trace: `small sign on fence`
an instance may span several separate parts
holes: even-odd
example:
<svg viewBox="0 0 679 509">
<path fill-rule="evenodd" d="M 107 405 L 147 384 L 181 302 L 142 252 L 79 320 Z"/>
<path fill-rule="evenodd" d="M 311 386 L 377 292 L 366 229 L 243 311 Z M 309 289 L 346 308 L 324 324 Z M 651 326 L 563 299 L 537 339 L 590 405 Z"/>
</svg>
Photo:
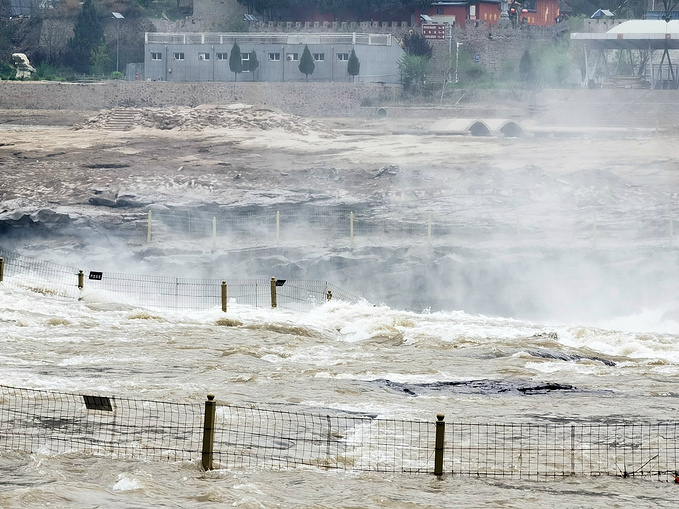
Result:
<svg viewBox="0 0 679 509">
<path fill-rule="evenodd" d="M 284 286 L 286 280 L 276 280 L 275 282 L 275 286 L 280 287 Z"/>
<path fill-rule="evenodd" d="M 92 280 L 102 280 L 103 274 L 103 272 L 91 271 L 89 273 L 89 279 Z"/>
<path fill-rule="evenodd" d="M 112 406 L 109 397 L 92 396 L 82 395 L 87 409 L 91 410 L 112 411 Z"/>
</svg>

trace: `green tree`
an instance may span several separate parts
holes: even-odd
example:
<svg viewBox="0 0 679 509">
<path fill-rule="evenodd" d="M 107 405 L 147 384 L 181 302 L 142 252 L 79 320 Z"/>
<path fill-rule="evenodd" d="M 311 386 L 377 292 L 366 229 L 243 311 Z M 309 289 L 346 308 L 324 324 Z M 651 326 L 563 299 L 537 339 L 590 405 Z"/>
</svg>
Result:
<svg viewBox="0 0 679 509">
<path fill-rule="evenodd" d="M 348 61 L 347 69 L 348 75 L 349 73 L 352 77 L 355 82 L 355 77 L 359 74 L 360 70 L 360 63 L 355 53 L 355 49 L 354 51 L 353 47 Z"/>
<path fill-rule="evenodd" d="M 520 60 L 519 65 L 519 78 L 523 83 L 530 84 L 534 84 L 536 77 L 536 70 L 535 65 L 531 56 L 527 49 L 525 50 Z"/>
<path fill-rule="evenodd" d="M 307 45 L 306 44 L 300 59 L 300 63 L 298 67 L 301 73 L 305 74 L 306 81 L 308 81 L 308 76 L 312 74 L 315 69 L 315 65 L 314 60 Z"/>
<path fill-rule="evenodd" d="M 255 72 L 259 66 L 259 62 L 255 50 L 249 53 L 248 69 L 252 74 L 252 79 L 254 82 L 255 78 Z"/>
<path fill-rule="evenodd" d="M 424 87 L 429 70 L 429 60 L 427 57 L 405 53 L 398 62 L 398 66 L 401 78 L 401 82 L 405 92 L 409 92 L 414 94 L 419 92 Z"/>
<path fill-rule="evenodd" d="M 108 53 L 106 42 L 103 36 L 98 45 L 92 48 L 90 56 L 90 60 L 91 64 L 90 71 L 91 74 L 99 76 L 104 74 L 111 63 L 111 59 Z"/>
<path fill-rule="evenodd" d="M 431 58 L 433 49 L 429 41 L 420 34 L 411 30 L 403 39 L 403 42 L 406 52 L 413 55 L 424 56 Z"/>
<path fill-rule="evenodd" d="M 243 71 L 243 66 L 240 48 L 237 42 L 235 42 L 231 50 L 231 54 L 229 60 L 229 67 L 232 73 L 233 71 L 235 76 L 235 81 L 237 81 L 237 75 Z"/>
<path fill-rule="evenodd" d="M 76 18 L 74 26 L 74 36 L 67 41 L 68 54 L 67 61 L 79 72 L 87 72 L 90 65 L 92 52 L 100 43 L 104 36 L 103 24 L 96 11 L 93 0 L 85 0 L 81 11 Z"/>
</svg>

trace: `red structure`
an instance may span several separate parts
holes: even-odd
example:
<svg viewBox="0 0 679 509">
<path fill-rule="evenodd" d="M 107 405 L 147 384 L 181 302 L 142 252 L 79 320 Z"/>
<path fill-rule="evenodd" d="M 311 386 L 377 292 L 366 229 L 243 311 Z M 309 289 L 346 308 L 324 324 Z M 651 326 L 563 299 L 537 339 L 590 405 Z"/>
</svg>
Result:
<svg viewBox="0 0 679 509">
<path fill-rule="evenodd" d="M 499 0 L 459 0 L 455 1 L 434 1 L 428 11 L 415 13 L 420 20 L 420 14 L 425 14 L 431 18 L 433 22 L 448 23 L 454 22 L 463 28 L 470 22 L 484 21 L 487 26 L 497 25 L 501 13 Z M 556 24 L 556 19 L 559 15 L 559 0 L 525 0 L 521 3 L 515 2 L 511 4 L 514 9 L 513 18 L 519 10 L 518 21 L 537 26 L 552 26 Z"/>
</svg>

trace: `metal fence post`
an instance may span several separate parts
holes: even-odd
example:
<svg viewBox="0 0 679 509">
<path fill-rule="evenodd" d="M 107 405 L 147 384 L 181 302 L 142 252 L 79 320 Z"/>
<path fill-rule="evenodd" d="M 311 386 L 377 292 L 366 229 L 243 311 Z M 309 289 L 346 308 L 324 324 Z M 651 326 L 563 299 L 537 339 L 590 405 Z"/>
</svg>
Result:
<svg viewBox="0 0 679 509">
<path fill-rule="evenodd" d="M 221 297 L 222 311 L 225 312 L 227 311 L 227 286 L 226 281 L 222 281 L 221 286 Z"/>
<path fill-rule="evenodd" d="M 81 291 L 84 287 L 84 274 L 83 270 L 79 270 L 77 277 L 78 279 L 78 287 Z"/>
<path fill-rule="evenodd" d="M 1 283 L 4 279 L 4 258 L 0 257 L 0 281 Z"/>
<path fill-rule="evenodd" d="M 276 309 L 277 305 L 276 284 L 276 279 L 273 277 L 271 277 L 271 307 Z"/>
<path fill-rule="evenodd" d="M 205 404 L 205 410 L 204 429 L 202 455 L 202 465 L 205 470 L 213 470 L 213 453 L 214 435 L 215 417 L 216 403 L 214 399 L 216 397 L 212 394 L 208 394 Z"/>
<path fill-rule="evenodd" d="M 444 442 L 445 430 L 444 414 L 437 414 L 435 441 L 435 457 L 434 474 L 440 477 L 443 473 Z"/>
</svg>

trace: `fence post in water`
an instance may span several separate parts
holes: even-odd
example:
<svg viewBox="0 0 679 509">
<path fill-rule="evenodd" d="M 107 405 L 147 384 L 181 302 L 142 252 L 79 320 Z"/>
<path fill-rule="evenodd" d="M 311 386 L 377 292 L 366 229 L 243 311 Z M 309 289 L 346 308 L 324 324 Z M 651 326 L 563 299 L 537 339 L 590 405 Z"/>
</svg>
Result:
<svg viewBox="0 0 679 509">
<path fill-rule="evenodd" d="M 280 211 L 276 211 L 276 244 L 279 245 L 280 241 Z"/>
<path fill-rule="evenodd" d="M 4 279 L 4 258 L 0 257 L 0 281 L 1 283 Z"/>
<path fill-rule="evenodd" d="M 575 426 L 571 424 L 571 475 L 574 476 L 575 474 Z"/>
<path fill-rule="evenodd" d="M 77 277 L 78 279 L 78 288 L 81 290 L 83 290 L 84 286 L 84 274 L 83 270 L 79 270 Z"/>
<path fill-rule="evenodd" d="M 276 309 L 277 305 L 276 284 L 276 280 L 275 277 L 271 277 L 271 307 Z"/>
<path fill-rule="evenodd" d="M 438 414 L 437 416 L 435 440 L 435 457 L 434 474 L 438 476 L 443 475 L 444 440 L 445 430 L 444 414 Z"/>
<path fill-rule="evenodd" d="M 222 281 L 221 286 L 221 299 L 222 311 L 225 312 L 227 311 L 227 286 L 226 281 Z"/>
<path fill-rule="evenodd" d="M 217 226 L 216 217 L 213 217 L 212 224 L 212 251 L 214 252 L 216 248 L 216 238 Z"/>
<path fill-rule="evenodd" d="M 216 402 L 214 400 L 215 396 L 212 394 L 208 394 L 205 404 L 204 433 L 203 437 L 202 458 L 202 465 L 205 470 L 213 470 L 213 453 L 214 435 Z"/>
<path fill-rule="evenodd" d="M 350 246 L 353 247 L 354 243 L 354 211 L 350 212 Z"/>
<path fill-rule="evenodd" d="M 673 239 L 673 214 L 670 214 L 669 217 L 668 234 L 669 232 L 669 247 L 672 247 Z M 2 277 L 0 272 L 0 281 L 2 281 Z"/>
<path fill-rule="evenodd" d="M 147 243 L 151 243 L 152 233 L 152 213 L 149 209 L 147 219 Z"/>
</svg>

